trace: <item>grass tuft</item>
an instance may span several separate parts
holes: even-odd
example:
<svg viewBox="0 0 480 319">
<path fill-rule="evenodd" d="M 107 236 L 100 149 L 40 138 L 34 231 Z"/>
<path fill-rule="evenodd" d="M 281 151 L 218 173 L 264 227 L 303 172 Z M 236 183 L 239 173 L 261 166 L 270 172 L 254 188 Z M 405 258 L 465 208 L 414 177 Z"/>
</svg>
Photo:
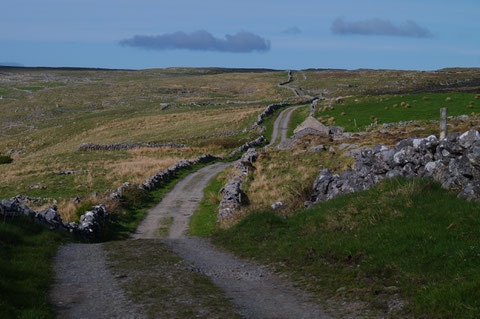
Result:
<svg viewBox="0 0 480 319">
<path fill-rule="evenodd" d="M 51 231 L 40 225 L 34 223 L 28 218 L 24 216 L 4 219 L 0 224 L 0 318 L 53 318 L 54 314 L 46 293 L 53 280 L 53 257 L 62 241 L 66 239 L 66 235 Z"/>
</svg>

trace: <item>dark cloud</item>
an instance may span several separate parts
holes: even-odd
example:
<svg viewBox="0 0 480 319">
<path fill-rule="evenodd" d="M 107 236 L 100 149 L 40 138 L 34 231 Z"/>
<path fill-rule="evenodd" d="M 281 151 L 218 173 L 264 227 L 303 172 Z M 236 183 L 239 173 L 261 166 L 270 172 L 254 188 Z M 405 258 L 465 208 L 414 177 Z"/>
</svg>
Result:
<svg viewBox="0 0 480 319">
<path fill-rule="evenodd" d="M 288 28 L 282 31 L 282 33 L 292 35 L 297 35 L 302 33 L 301 28 L 300 30 L 297 26 L 293 26 L 293 27 Z"/>
<path fill-rule="evenodd" d="M 342 18 L 337 18 L 332 24 L 331 29 L 332 33 L 341 35 L 346 34 L 373 35 L 401 36 L 405 37 L 428 38 L 433 36 L 430 30 L 424 27 L 420 26 L 415 22 L 411 20 L 407 20 L 406 23 L 399 25 L 394 25 L 391 21 L 377 18 L 373 19 L 354 22 L 347 22 Z"/>
<path fill-rule="evenodd" d="M 264 38 L 249 32 L 243 31 L 237 33 L 233 35 L 225 35 L 225 38 L 217 38 L 208 32 L 203 30 L 190 33 L 180 32 L 162 34 L 153 36 L 136 35 L 131 38 L 122 40 L 118 43 L 123 46 L 135 47 L 152 50 L 164 50 L 181 49 L 197 51 L 217 51 L 224 52 L 247 53 L 255 51 L 266 51 L 270 50 L 270 41 Z"/>
<path fill-rule="evenodd" d="M 13 62 L 0 62 L 0 66 L 12 66 L 21 67 L 25 65 L 19 63 Z"/>
</svg>

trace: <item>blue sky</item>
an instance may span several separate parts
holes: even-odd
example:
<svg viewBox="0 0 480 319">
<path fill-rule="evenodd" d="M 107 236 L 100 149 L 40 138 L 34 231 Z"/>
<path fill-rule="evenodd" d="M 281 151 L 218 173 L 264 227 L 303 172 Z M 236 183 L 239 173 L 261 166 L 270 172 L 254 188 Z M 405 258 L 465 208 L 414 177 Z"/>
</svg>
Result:
<svg viewBox="0 0 480 319">
<path fill-rule="evenodd" d="M 282 69 L 325 68 L 377 68 L 429 70 L 455 66 L 468 67 L 480 67 L 480 0 L 415 0 L 355 0 L 299 0 L 295 1 L 251 0 L 236 1 L 224 0 L 134 0 L 0 0 L 0 63 L 16 63 L 27 66 L 67 66 L 141 69 L 179 66 L 258 67 Z"/>
</svg>

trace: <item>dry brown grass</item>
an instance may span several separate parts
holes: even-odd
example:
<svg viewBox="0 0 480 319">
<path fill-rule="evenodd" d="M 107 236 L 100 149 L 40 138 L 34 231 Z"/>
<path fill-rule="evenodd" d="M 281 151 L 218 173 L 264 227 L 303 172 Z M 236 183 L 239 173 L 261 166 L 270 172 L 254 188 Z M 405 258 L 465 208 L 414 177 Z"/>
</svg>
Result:
<svg viewBox="0 0 480 319">
<path fill-rule="evenodd" d="M 139 183 L 143 182 L 147 178 L 173 165 L 177 162 L 186 158 L 182 157 L 154 158 L 141 156 L 127 159 L 122 161 L 118 161 L 105 165 L 105 168 L 110 171 L 108 179 L 116 179 L 120 178 L 123 179 L 127 178 L 129 182 Z"/>
<path fill-rule="evenodd" d="M 73 202 L 72 200 L 68 199 L 63 199 L 57 204 L 58 210 L 61 215 L 62 219 L 65 221 L 70 222 L 74 221 L 76 216 L 75 215 L 78 205 Z"/>
<path fill-rule="evenodd" d="M 288 206 L 280 212 L 282 214 L 290 214 L 294 211 L 303 207 L 304 201 L 308 200 L 313 182 L 316 177 L 318 170 L 324 167 L 334 168 L 344 161 L 341 156 L 327 152 L 315 153 L 306 153 L 301 148 L 305 145 L 301 144 L 295 151 L 273 151 L 266 153 L 262 153 L 255 164 L 256 169 L 251 175 L 245 184 L 244 189 L 250 200 L 250 204 L 246 209 L 245 215 L 252 211 L 271 210 L 270 206 L 279 200 Z"/>
</svg>

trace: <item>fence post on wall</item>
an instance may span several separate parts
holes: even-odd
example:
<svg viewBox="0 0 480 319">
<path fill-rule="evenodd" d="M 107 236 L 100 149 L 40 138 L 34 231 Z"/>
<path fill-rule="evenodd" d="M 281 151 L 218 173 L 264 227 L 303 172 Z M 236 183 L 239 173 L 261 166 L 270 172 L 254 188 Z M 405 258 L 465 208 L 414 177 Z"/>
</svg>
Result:
<svg viewBox="0 0 480 319">
<path fill-rule="evenodd" d="M 441 108 L 440 111 L 440 140 L 445 139 L 447 135 L 447 108 Z"/>
</svg>

